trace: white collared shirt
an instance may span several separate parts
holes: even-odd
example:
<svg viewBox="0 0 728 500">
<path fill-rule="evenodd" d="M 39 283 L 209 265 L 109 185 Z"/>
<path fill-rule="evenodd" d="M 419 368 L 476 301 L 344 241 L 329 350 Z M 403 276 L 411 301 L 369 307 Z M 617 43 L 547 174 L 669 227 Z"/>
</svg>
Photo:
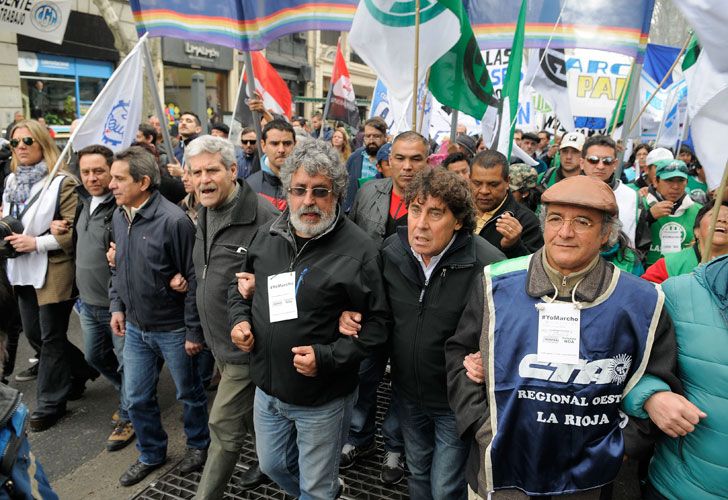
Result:
<svg viewBox="0 0 728 500">
<path fill-rule="evenodd" d="M 430 259 L 429 265 L 426 265 L 422 256 L 416 252 L 410 247 L 412 252 L 416 259 L 420 264 L 423 270 L 427 282 L 428 282 L 435 268 L 443 256 L 447 251 L 453 243 L 458 233 L 455 233 L 448 244 L 443 250 L 442 252 L 435 256 Z"/>
</svg>

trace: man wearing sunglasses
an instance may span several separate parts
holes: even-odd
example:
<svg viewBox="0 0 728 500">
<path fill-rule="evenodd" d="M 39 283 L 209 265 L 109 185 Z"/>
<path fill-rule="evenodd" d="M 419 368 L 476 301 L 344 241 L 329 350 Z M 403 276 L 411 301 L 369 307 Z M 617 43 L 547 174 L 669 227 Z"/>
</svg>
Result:
<svg viewBox="0 0 728 500">
<path fill-rule="evenodd" d="M 639 215 L 639 197 L 637 193 L 625 185 L 618 179 L 614 179 L 614 173 L 618 163 L 616 143 L 609 137 L 600 135 L 590 137 L 586 140 L 582 149 L 581 169 L 588 176 L 597 178 L 607 183 L 614 192 L 619 210 L 619 219 L 622 224 L 622 230 L 628 237 L 630 244 L 634 247 L 637 240 L 637 230 Z"/>
<path fill-rule="evenodd" d="M 687 247 L 693 242 L 694 238 L 693 228 L 696 216 L 702 206 L 694 202 L 686 192 L 686 188 L 688 180 L 688 168 L 682 160 L 660 160 L 655 163 L 656 185 L 649 187 L 647 196 L 643 198 L 643 204 L 650 230 L 651 242 L 646 258 L 647 265 L 652 265 L 661 257 L 666 254 L 678 252 Z"/>
<path fill-rule="evenodd" d="M 245 179 L 254 173 L 260 170 L 260 162 L 258 157 L 257 140 L 257 136 L 253 128 L 245 127 L 241 134 L 241 147 L 236 149 L 236 153 L 238 165 L 237 175 L 239 179 Z"/>
<path fill-rule="evenodd" d="M 605 182 L 586 176 L 575 176 L 557 183 L 542 194 L 545 247 L 532 255 L 490 265 L 474 284 L 454 335 L 446 342 L 445 353 L 448 376 L 448 394 L 461 438 L 472 444 L 466 475 L 470 486 L 483 498 L 526 498 L 577 493 L 575 499 L 612 499 L 612 486 L 625 456 L 634 456 L 643 444 L 634 428 L 623 430 L 626 423 L 619 411 L 621 398 L 647 373 L 678 391 L 682 388 L 673 371 L 676 363 L 675 328 L 663 306 L 664 297 L 659 288 L 619 269 L 599 255 L 601 250 L 612 247 L 620 234 L 616 196 Z M 662 396 L 655 395 L 644 403 L 646 410 L 661 401 Z"/>
<path fill-rule="evenodd" d="M 260 469 L 291 496 L 303 498 L 336 498 L 340 486 L 337 480 L 341 450 L 349 424 L 357 386 L 359 363 L 374 349 L 386 341 L 389 316 L 377 245 L 343 213 L 340 203 L 346 193 L 348 174 L 337 153 L 329 144 L 315 140 L 304 140 L 292 151 L 279 172 L 288 208 L 276 219 L 260 228 L 249 247 L 243 271 L 254 274 L 256 286 L 252 298 L 243 299 L 235 283 L 229 290 L 228 301 L 232 341 L 242 350 L 250 353 L 251 376 L 255 385 L 254 420 Z M 362 312 L 362 329 L 357 338 L 338 335 L 338 318 L 346 310 Z"/>
</svg>

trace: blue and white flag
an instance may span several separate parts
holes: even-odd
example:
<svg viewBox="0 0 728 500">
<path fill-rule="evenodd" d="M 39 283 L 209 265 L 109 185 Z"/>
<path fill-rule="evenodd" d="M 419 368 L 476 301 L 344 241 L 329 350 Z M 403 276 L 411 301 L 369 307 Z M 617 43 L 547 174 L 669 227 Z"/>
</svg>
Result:
<svg viewBox="0 0 728 500">
<path fill-rule="evenodd" d="M 96 144 L 105 146 L 116 152 L 127 148 L 135 139 L 138 127 L 141 122 L 143 94 L 142 75 L 144 70 L 143 45 L 146 41 L 145 35 L 116 69 L 82 120 L 71 140 L 73 149 L 77 151 L 87 146 Z"/>
</svg>

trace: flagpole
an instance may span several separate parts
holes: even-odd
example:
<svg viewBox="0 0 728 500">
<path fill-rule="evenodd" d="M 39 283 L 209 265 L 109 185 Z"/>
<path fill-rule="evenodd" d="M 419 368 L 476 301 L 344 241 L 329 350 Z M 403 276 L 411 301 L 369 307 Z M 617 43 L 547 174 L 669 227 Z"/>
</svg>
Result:
<svg viewBox="0 0 728 500">
<path fill-rule="evenodd" d="M 165 148 L 169 162 L 176 161 L 172 148 L 171 137 L 168 130 L 167 121 L 163 109 L 161 98 L 158 91 L 156 80 L 154 74 L 151 55 L 145 38 L 143 45 L 143 55 L 145 71 L 149 84 L 156 113 L 160 122 Z"/>
<path fill-rule="evenodd" d="M 244 84 L 244 80 L 241 76 L 239 82 L 234 105 L 232 109 L 234 109 L 231 124 L 229 138 L 230 142 L 235 146 L 238 146 L 241 137 L 242 127 L 242 120 L 236 120 L 236 116 L 240 103 L 241 95 L 243 91 Z M 243 64 L 243 68 L 241 74 L 245 74 L 245 64 Z"/>
<path fill-rule="evenodd" d="M 710 220 L 709 229 L 704 248 L 700 249 L 702 250 L 701 259 L 702 263 L 707 263 L 710 259 L 711 250 L 716 226 L 723 200 L 724 195 L 728 181 L 728 163 L 727 161 L 720 184 L 714 196 L 714 204 Z"/>
<path fill-rule="evenodd" d="M 668 110 L 672 109 L 673 103 L 674 105 L 675 95 L 674 90 L 668 94 L 667 99 L 663 108 L 663 112 L 662 116 L 654 142 L 655 146 L 658 146 L 665 124 L 668 114 Z"/>
<path fill-rule="evenodd" d="M 655 89 L 646 102 L 633 122 L 632 122 L 627 135 L 631 133 L 641 117 L 644 113 L 651 102 L 671 75 L 679 60 L 684 53 L 692 38 L 692 33 L 689 33 L 688 37 L 673 63 L 664 76 L 662 80 Z"/>
<path fill-rule="evenodd" d="M 428 83 L 429 85 L 430 71 L 429 67 L 425 78 L 424 93 L 420 117 L 419 122 L 417 129 L 421 135 L 425 135 L 422 130 L 423 126 L 425 112 L 427 99 L 429 92 Z M 429 132 L 426 136 L 429 137 Z"/>
<path fill-rule="evenodd" d="M 635 106 L 639 96 L 639 81 L 642 69 L 642 64 L 633 62 L 632 67 L 632 72 L 629 81 L 630 83 L 630 87 L 627 91 L 627 103 L 623 123 L 623 131 L 624 129 L 624 125 L 629 122 L 630 118 L 634 113 Z M 619 161 L 614 174 L 614 179 L 620 179 L 624 166 L 625 149 L 619 155 Z M 622 139 L 625 146 L 630 136 L 631 130 L 625 135 L 624 133 Z"/>
<path fill-rule="evenodd" d="M 327 94 L 327 96 L 323 112 L 322 120 L 323 122 L 320 137 L 323 138 L 326 125 L 326 121 L 328 113 L 330 109 L 331 100 L 331 96 L 334 84 L 333 79 L 334 70 L 333 69 L 336 65 L 336 58 L 340 50 L 340 46 L 341 38 L 339 37 L 337 44 L 337 50 L 334 64 L 332 67 L 332 73 L 330 85 Z"/>
<path fill-rule="evenodd" d="M 459 114 L 459 110 L 453 109 L 451 114 L 450 133 L 450 144 L 454 144 L 455 142 L 457 131 L 457 125 Z"/>
<path fill-rule="evenodd" d="M 417 105 L 418 87 L 419 81 L 418 77 L 419 69 L 419 46 L 420 24 L 420 0 L 415 0 L 415 36 L 414 59 L 413 93 L 412 119 L 412 127 L 416 132 L 417 116 Z"/>
<path fill-rule="evenodd" d="M 629 88 L 623 88 L 623 92 L 620 92 L 620 97 L 618 102 L 615 113 L 614 121 L 612 125 L 612 129 L 609 135 L 613 138 L 615 132 L 618 125 L 619 119 L 618 120 L 620 110 L 629 91 Z M 634 65 L 634 60 L 630 67 L 630 74 L 631 76 Z M 629 79 L 625 83 L 625 87 L 630 83 Z M 623 118 L 623 123 L 625 121 Z"/>
<path fill-rule="evenodd" d="M 247 88 L 249 97 L 254 99 L 255 93 L 255 79 L 252 58 L 250 51 L 244 51 L 245 62 L 245 66 L 244 68 L 247 73 Z M 263 162 L 263 154 L 261 142 L 262 140 L 262 134 L 260 124 L 260 117 L 257 111 L 251 109 L 253 120 L 253 125 L 258 139 L 256 143 L 259 156 L 259 161 Z"/>
</svg>

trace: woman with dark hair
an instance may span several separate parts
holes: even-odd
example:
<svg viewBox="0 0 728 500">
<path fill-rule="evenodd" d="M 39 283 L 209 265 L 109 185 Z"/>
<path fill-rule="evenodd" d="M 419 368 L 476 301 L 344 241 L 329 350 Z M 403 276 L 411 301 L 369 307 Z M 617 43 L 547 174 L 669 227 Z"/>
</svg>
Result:
<svg viewBox="0 0 728 500">
<path fill-rule="evenodd" d="M 640 143 L 635 146 L 625 167 L 623 170 L 621 179 L 626 184 L 635 182 L 642 174 L 647 175 L 647 165 L 645 161 L 648 154 L 652 151 L 652 147 L 648 144 L 644 143 Z"/>
<path fill-rule="evenodd" d="M 10 143 L 13 149 L 12 172 L 8 177 L 3 195 L 3 214 L 13 216 L 22 222 L 25 231 L 5 237 L 19 255 L 7 262 L 7 275 L 17 297 L 23 329 L 30 343 L 40 354 L 37 383 L 37 407 L 30 419 L 30 430 L 41 431 L 53 426 L 65 413 L 67 400 L 81 398 L 87 380 L 98 378 L 98 373 L 87 365 L 83 353 L 67 339 L 68 322 L 75 298 L 72 225 L 77 207 L 76 180 L 59 169 L 52 177 L 51 170 L 59 158 L 59 151 L 45 128 L 36 121 L 24 119 L 13 128 Z M 68 228 L 65 233 L 57 236 L 50 234 L 52 220 L 62 224 L 61 218 L 67 222 Z"/>
</svg>

